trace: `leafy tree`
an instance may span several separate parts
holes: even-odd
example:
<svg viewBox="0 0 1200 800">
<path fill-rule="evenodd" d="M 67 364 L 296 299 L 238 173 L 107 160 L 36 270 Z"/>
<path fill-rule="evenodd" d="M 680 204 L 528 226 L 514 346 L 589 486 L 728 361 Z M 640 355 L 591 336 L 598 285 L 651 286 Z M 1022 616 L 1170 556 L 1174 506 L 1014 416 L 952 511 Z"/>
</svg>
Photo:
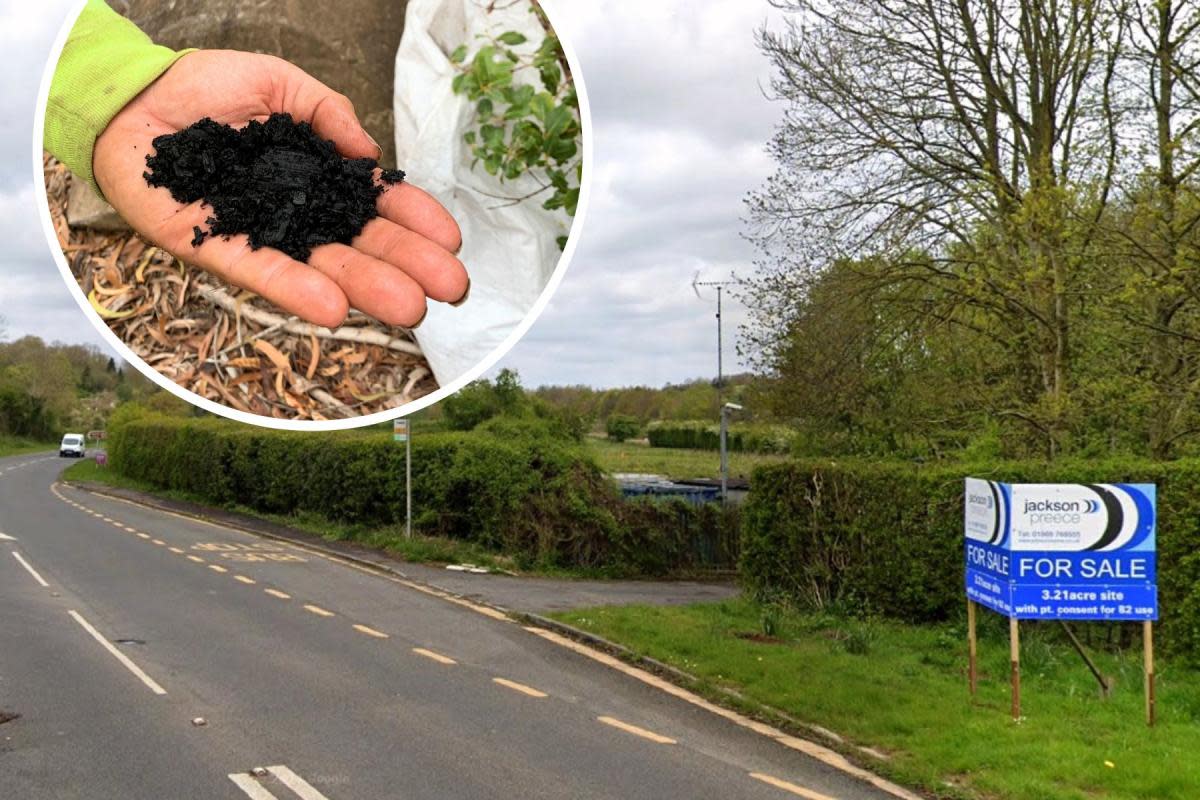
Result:
<svg viewBox="0 0 1200 800">
<path fill-rule="evenodd" d="M 629 439 L 635 438 L 641 433 L 641 427 L 637 419 L 631 416 L 620 414 L 609 415 L 606 424 L 606 431 L 609 438 L 618 442 L 623 442 Z"/>
</svg>

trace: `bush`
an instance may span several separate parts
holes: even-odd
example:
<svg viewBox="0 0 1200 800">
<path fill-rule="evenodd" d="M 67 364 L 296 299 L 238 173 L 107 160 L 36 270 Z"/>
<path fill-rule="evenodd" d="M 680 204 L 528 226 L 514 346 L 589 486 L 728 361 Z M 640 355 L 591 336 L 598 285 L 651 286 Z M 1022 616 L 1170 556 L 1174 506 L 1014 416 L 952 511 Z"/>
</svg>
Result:
<svg viewBox="0 0 1200 800">
<path fill-rule="evenodd" d="M 748 590 L 761 599 L 784 600 L 808 607 L 833 607 L 863 615 L 884 615 L 912 622 L 940 621 L 958 614 L 965 604 L 962 517 L 963 478 L 973 476 L 1008 482 L 1144 482 L 1158 485 L 1158 582 L 1162 641 L 1170 650 L 1200 658 L 1200 460 L 1165 462 L 1114 460 L 1087 462 L 956 464 L 928 465 L 816 461 L 763 466 L 754 471 L 750 494 L 742 512 L 741 573 Z"/>
<path fill-rule="evenodd" d="M 479 381 L 469 384 L 458 392 L 444 400 L 442 404 L 442 411 L 446 426 L 451 430 L 468 431 L 501 413 L 500 404 L 490 383 L 486 381 Z"/>
<path fill-rule="evenodd" d="M 608 416 L 606 423 L 606 432 L 609 439 L 620 442 L 635 438 L 640 434 L 641 426 L 637 419 L 631 416 L 618 414 Z"/>
<path fill-rule="evenodd" d="M 572 432 L 555 419 L 495 417 L 470 433 L 454 432 L 418 435 L 412 438 L 414 525 L 420 532 L 474 542 L 511 555 L 526 566 L 585 568 L 637 574 L 662 574 L 673 570 L 731 565 L 736 561 L 736 519 L 713 509 L 677 505 L 628 503 L 575 441 Z M 367 527 L 397 524 L 405 519 L 404 450 L 383 433 L 303 434 L 245 427 L 213 419 L 186 419 L 129 413 L 109 433 L 110 464 L 118 472 L 160 488 L 183 491 L 213 503 L 279 514 L 305 512 Z"/>
<path fill-rule="evenodd" d="M 651 423 L 647 429 L 647 436 L 651 447 L 718 450 L 720 445 L 720 426 L 717 422 L 694 421 L 673 422 L 665 421 Z M 745 452 L 771 454 L 785 454 L 790 452 L 796 436 L 795 432 L 783 426 L 735 423 L 729 425 L 727 432 L 727 449 L 732 452 Z"/>
</svg>

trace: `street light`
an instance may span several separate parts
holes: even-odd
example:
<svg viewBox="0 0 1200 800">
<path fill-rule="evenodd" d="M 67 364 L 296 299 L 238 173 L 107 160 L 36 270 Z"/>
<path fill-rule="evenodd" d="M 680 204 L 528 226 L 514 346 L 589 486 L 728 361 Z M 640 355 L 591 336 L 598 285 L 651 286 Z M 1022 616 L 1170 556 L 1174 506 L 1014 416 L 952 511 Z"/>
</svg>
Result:
<svg viewBox="0 0 1200 800">
<path fill-rule="evenodd" d="M 728 416 L 730 412 L 738 412 L 744 410 L 742 405 L 727 402 L 722 405 L 720 415 L 720 454 L 721 490 L 722 504 L 727 506 L 728 482 L 728 465 L 727 438 Z"/>
</svg>

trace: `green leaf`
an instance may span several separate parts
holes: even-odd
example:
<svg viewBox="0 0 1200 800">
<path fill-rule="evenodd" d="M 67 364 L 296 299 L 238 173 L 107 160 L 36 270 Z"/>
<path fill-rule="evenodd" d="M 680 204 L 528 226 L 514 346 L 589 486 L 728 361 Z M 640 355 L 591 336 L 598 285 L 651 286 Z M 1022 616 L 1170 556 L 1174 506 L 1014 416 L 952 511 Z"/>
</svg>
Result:
<svg viewBox="0 0 1200 800">
<path fill-rule="evenodd" d="M 515 31 L 507 31 L 499 36 L 498 39 L 501 43 L 512 46 L 520 45 L 527 41 L 527 37 L 520 33 Z"/>
<path fill-rule="evenodd" d="M 461 63 L 465 60 L 468 50 L 466 45 L 461 45 L 450 54 L 449 59 L 452 63 Z"/>
</svg>

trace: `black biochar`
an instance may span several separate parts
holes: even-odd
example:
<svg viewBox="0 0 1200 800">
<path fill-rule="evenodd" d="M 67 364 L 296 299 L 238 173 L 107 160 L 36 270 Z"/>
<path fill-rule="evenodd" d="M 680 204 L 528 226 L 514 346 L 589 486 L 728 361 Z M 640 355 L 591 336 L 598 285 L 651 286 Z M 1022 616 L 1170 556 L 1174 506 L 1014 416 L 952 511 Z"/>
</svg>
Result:
<svg viewBox="0 0 1200 800">
<path fill-rule="evenodd" d="M 305 263 L 314 247 L 333 242 L 349 244 L 377 214 L 376 201 L 387 186 L 402 181 L 406 174 L 400 170 L 382 170 L 379 183 L 374 178 L 375 158 L 347 159 L 338 154 L 332 141 L 321 139 L 306 122 L 295 122 L 289 114 L 273 114 L 264 122 L 252 121 L 240 129 L 205 118 L 178 132 L 153 139 L 155 154 L 146 156 L 148 185 L 168 189 L 175 200 L 182 203 L 205 202 L 214 212 L 205 220 L 209 230 L 194 227 L 192 245 L 198 248 L 208 236 L 248 235 L 251 248 L 274 247 Z"/>
</svg>

